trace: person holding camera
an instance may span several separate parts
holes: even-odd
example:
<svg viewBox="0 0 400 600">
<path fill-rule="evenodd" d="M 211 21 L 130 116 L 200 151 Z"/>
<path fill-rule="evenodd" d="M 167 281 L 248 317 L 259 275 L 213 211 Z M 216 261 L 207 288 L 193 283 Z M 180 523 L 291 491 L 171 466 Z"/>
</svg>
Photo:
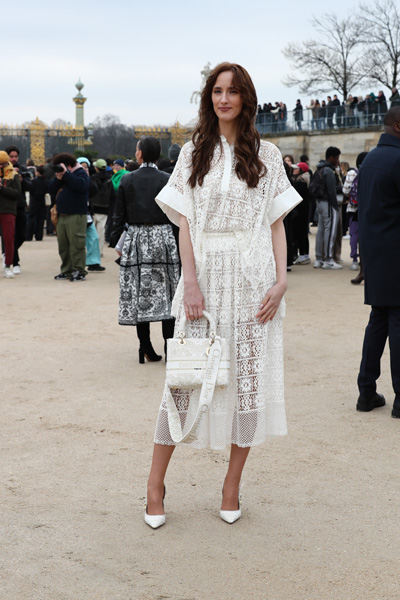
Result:
<svg viewBox="0 0 400 600">
<path fill-rule="evenodd" d="M 59 253 L 62 261 L 60 273 L 54 277 L 58 280 L 83 281 L 87 273 L 85 269 L 86 253 L 86 229 L 88 196 L 90 180 L 83 168 L 72 154 L 66 153 L 61 153 L 53 156 L 53 169 L 55 173 L 55 177 L 50 185 L 50 193 L 56 195 L 56 202 L 58 218 L 57 225 L 57 233 Z"/>
<path fill-rule="evenodd" d="M 43 239 L 44 224 L 47 210 L 45 196 L 48 191 L 48 182 L 44 175 L 44 165 L 38 165 L 35 169 L 35 177 L 31 184 L 28 221 L 26 241 L 32 241 L 34 236 L 36 241 L 42 241 Z"/>
<path fill-rule="evenodd" d="M 31 192 L 31 183 L 32 179 L 31 174 L 26 167 L 19 164 L 19 156 L 20 152 L 18 147 L 13 145 L 5 148 L 5 152 L 8 154 L 10 162 L 15 172 L 19 174 L 20 188 L 20 193 L 17 199 L 14 240 L 14 252 L 12 264 L 14 274 L 21 274 L 20 259 L 18 251 L 26 239 L 27 227 L 27 217 L 26 210 L 27 206 L 26 199 L 26 192 Z"/>
<path fill-rule="evenodd" d="M 9 160 L 8 154 L 4 151 L 0 151 L 0 225 L 2 232 L 2 239 L 5 252 L 5 264 L 4 277 L 9 278 L 14 278 L 13 265 L 14 247 L 15 225 L 17 210 L 17 201 L 21 193 L 21 188 L 20 177 Z"/>
</svg>

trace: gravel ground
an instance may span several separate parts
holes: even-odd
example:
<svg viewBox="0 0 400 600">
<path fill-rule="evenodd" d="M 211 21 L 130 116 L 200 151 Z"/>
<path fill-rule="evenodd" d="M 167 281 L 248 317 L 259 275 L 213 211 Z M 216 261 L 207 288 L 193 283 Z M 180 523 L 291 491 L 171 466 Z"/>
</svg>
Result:
<svg viewBox="0 0 400 600">
<path fill-rule="evenodd" d="M 46 237 L 43 242 L 25 243 L 21 250 L 21 274 L 12 280 L 0 279 L 1 448 L 0 599 L 16 600 L 397 600 L 400 596 L 397 569 L 400 544 L 398 443 L 400 423 L 389 416 L 393 399 L 387 351 L 384 357 L 379 391 L 387 397 L 388 405 L 369 414 L 356 413 L 356 377 L 369 310 L 363 303 L 363 286 L 350 286 L 350 258 L 341 272 L 314 270 L 311 266 L 295 266 L 290 274 L 285 327 L 285 376 L 289 435 L 252 450 L 246 467 L 242 519 L 230 527 L 219 519 L 220 492 L 229 453 L 178 448 L 167 476 L 167 525 L 153 532 L 143 521 L 146 480 L 151 458 L 153 432 L 163 384 L 165 362 L 138 364 L 138 346 L 135 329 L 117 325 L 118 275 L 114 251 L 105 247 L 105 272 L 89 274 L 85 282 L 53 281 L 60 268 L 56 238 Z M 161 352 L 162 341 L 159 323 L 152 326 L 154 346 Z"/>
</svg>

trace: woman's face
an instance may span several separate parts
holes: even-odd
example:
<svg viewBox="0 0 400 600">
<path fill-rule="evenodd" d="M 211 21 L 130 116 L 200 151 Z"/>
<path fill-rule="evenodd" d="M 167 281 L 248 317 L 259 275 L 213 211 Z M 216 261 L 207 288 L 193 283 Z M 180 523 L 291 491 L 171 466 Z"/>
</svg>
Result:
<svg viewBox="0 0 400 600">
<path fill-rule="evenodd" d="M 290 157 L 287 156 L 283 159 L 286 164 L 290 167 L 292 166 L 292 162 L 290 158 Z"/>
<path fill-rule="evenodd" d="M 212 91 L 212 101 L 214 110 L 219 120 L 227 123 L 235 121 L 240 115 L 242 108 L 242 101 L 241 96 L 238 90 L 232 86 L 233 74 L 231 71 L 224 71 L 218 76 Z"/>
<path fill-rule="evenodd" d="M 86 162 L 83 162 L 81 163 L 82 169 L 83 167 L 87 174 L 88 172 L 89 174 L 89 168 Z"/>
</svg>

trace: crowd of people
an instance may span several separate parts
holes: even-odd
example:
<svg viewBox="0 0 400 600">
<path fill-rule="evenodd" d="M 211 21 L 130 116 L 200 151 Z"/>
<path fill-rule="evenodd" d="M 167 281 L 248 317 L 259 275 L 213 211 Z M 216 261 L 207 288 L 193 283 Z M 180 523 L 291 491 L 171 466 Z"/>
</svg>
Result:
<svg viewBox="0 0 400 600">
<path fill-rule="evenodd" d="M 338 128 L 362 128 L 370 126 L 383 124 L 384 117 L 389 108 L 389 102 L 391 107 L 400 106 L 400 95 L 397 88 L 393 88 L 392 93 L 388 100 L 381 89 L 376 96 L 373 91 L 365 96 L 354 96 L 350 94 L 341 102 L 336 94 L 327 96 L 326 100 L 311 99 L 309 104 L 304 107 L 300 99 L 297 100 L 294 109 L 288 110 L 285 102 L 266 103 L 258 106 L 256 123 L 260 133 L 282 132 L 290 128 L 300 131 L 304 129 L 319 130 Z"/>
<path fill-rule="evenodd" d="M 364 280 L 364 276 L 358 246 L 358 225 L 357 174 L 360 166 L 367 153 L 363 152 L 358 155 L 356 165 L 352 166 L 346 161 L 340 161 L 341 149 L 331 146 L 326 149 L 325 155 L 318 163 L 314 174 L 310 168 L 307 154 L 300 156 L 300 161 L 296 164 L 293 155 L 285 155 L 283 159 L 289 180 L 304 200 L 284 219 L 287 243 L 287 268 L 290 272 L 293 265 L 306 265 L 311 263 L 309 251 L 309 241 L 310 227 L 317 227 L 315 242 L 315 261 L 312 267 L 333 270 L 343 269 L 342 246 L 343 239 L 350 241 L 349 253 L 351 260 L 350 269 L 359 272 L 350 282 L 358 285 Z"/>
<path fill-rule="evenodd" d="M 2 245 L 4 274 L 9 279 L 21 273 L 20 259 L 18 250 L 24 241 L 42 241 L 44 231 L 49 235 L 55 235 L 55 226 L 51 218 L 51 207 L 57 206 L 57 238 L 61 264 L 60 273 L 55 276 L 55 280 L 83 281 L 88 272 L 101 272 L 106 269 L 101 263 L 105 243 L 116 245 L 118 241 L 113 235 L 113 215 L 118 220 L 118 238 L 122 233 L 125 216 L 117 202 L 117 193 L 124 176 L 140 168 L 137 159 L 97 159 L 92 162 L 86 156 L 75 158 L 72 154 L 62 153 L 47 160 L 45 165 L 34 166 L 30 159 L 25 167 L 19 163 L 19 148 L 11 146 L 0 152 L 0 227 L 2 234 Z M 291 270 L 292 266 L 310 264 L 309 237 L 312 227 L 317 227 L 314 268 L 342 269 L 342 239 L 350 240 L 351 269 L 359 272 L 350 282 L 358 284 L 364 280 L 358 249 L 357 204 L 352 188 L 357 172 L 366 153 L 360 153 L 355 166 L 340 160 L 340 149 L 329 147 L 317 166 L 315 173 L 310 169 L 308 155 L 301 155 L 296 163 L 293 155 L 284 155 L 283 161 L 289 180 L 303 200 L 284 220 L 287 242 L 287 269 Z M 154 162 L 159 170 L 171 175 L 179 156 L 180 146 L 175 144 L 170 147 L 168 158 L 157 158 Z M 323 192 L 316 183 L 320 170 L 324 175 Z M 145 333 L 147 341 L 142 348 L 151 348 L 149 334 Z M 154 357 L 153 349 L 146 354 Z M 178 234 L 175 228 L 174 234 L 177 241 Z"/>
<path fill-rule="evenodd" d="M 42 241 L 44 230 L 49 235 L 55 235 L 55 226 L 51 218 L 51 208 L 56 206 L 58 247 L 61 260 L 60 274 L 55 275 L 55 280 L 83 281 L 88 272 L 101 272 L 106 269 L 101 263 L 105 243 L 116 245 L 118 241 L 113 234 L 113 216 L 117 218 L 119 238 L 125 223 L 121 208 L 117 201 L 117 193 L 124 176 L 140 168 L 137 159 L 122 159 L 99 158 L 92 162 L 86 157 L 78 157 L 65 153 L 58 154 L 47 161 L 45 165 L 34 166 L 30 159 L 25 167 L 19 163 L 19 148 L 11 146 L 0 152 L 0 227 L 2 234 L 2 245 L 4 274 L 9 279 L 21 273 L 20 259 L 18 250 L 24 241 Z M 293 155 L 284 155 L 283 162 L 290 182 L 303 200 L 284 220 L 287 242 L 287 270 L 291 270 L 292 266 L 310 264 L 309 237 L 312 227 L 317 227 L 314 268 L 337 270 L 343 268 L 342 251 L 342 239 L 350 240 L 351 269 L 359 272 L 350 282 L 360 284 L 364 278 L 358 250 L 357 202 L 352 187 L 365 153 L 360 153 L 355 166 L 340 160 L 340 150 L 330 146 L 317 166 L 315 173 L 310 169 L 308 155 L 301 155 L 296 163 Z M 157 158 L 154 162 L 159 170 L 171 175 L 179 157 L 180 146 L 175 144 L 170 147 L 168 158 Z M 142 339 L 148 356 L 155 356 L 151 346 L 149 332 Z M 320 172 L 324 174 L 324 187 L 316 184 Z M 177 241 L 178 234 L 175 228 L 174 234 Z"/>
<path fill-rule="evenodd" d="M 78 158 L 68 153 L 61 153 L 47 159 L 45 164 L 35 166 L 30 158 L 25 166 L 19 163 L 19 147 L 10 145 L 0 152 L 0 228 L 4 274 L 10 280 L 21 273 L 19 249 L 24 242 L 43 240 L 44 231 L 48 236 L 57 235 L 61 266 L 60 273 L 55 276 L 55 280 L 83 281 L 88 272 L 101 272 L 106 269 L 100 264 L 105 242 L 110 243 L 113 216 L 118 188 L 124 175 L 139 168 L 137 161 L 130 158 L 113 160 L 109 158 L 92 161 L 84 156 Z M 181 148 L 175 144 L 170 149 L 171 159 L 162 159 L 159 167 L 170 173 Z"/>
</svg>

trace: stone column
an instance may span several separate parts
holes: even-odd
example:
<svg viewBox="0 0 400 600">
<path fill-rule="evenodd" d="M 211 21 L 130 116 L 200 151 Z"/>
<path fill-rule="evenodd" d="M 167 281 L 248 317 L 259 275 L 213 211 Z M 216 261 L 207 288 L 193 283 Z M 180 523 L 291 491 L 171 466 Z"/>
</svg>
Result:
<svg viewBox="0 0 400 600">
<path fill-rule="evenodd" d="M 72 99 L 76 105 L 76 121 L 75 126 L 84 128 L 84 104 L 87 99 L 80 93 L 84 85 L 80 80 L 78 82 L 75 86 L 78 91 L 77 95 Z"/>
</svg>

